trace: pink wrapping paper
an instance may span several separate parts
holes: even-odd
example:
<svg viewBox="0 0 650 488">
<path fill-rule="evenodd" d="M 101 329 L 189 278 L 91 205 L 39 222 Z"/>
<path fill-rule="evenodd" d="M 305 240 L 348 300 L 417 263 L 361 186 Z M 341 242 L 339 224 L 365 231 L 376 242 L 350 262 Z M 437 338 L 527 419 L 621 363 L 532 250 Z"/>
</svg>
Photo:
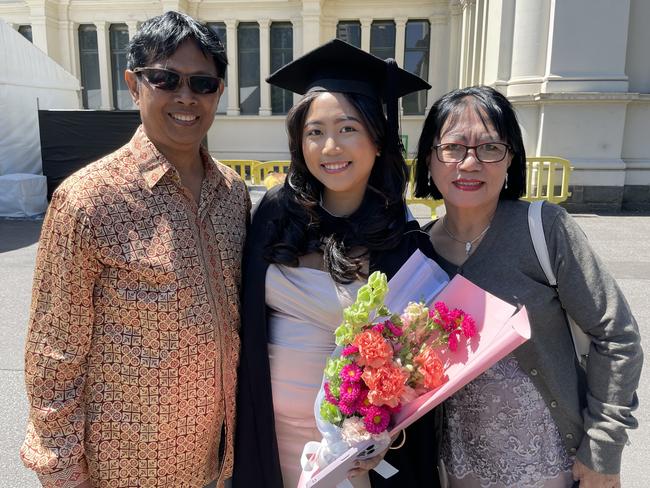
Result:
<svg viewBox="0 0 650 488">
<path fill-rule="evenodd" d="M 444 301 L 449 309 L 461 308 L 475 319 L 478 334 L 469 341 L 460 341 L 457 351 L 439 350 L 439 355 L 445 363 L 445 370 L 449 380 L 439 388 L 423 395 L 403 406 L 401 411 L 395 417 L 395 424 L 391 431 L 391 435 L 411 424 L 482 373 L 492 365 L 511 352 L 530 338 L 530 327 L 525 306 L 515 314 L 515 307 L 486 292 L 458 274 L 433 301 Z"/>
</svg>

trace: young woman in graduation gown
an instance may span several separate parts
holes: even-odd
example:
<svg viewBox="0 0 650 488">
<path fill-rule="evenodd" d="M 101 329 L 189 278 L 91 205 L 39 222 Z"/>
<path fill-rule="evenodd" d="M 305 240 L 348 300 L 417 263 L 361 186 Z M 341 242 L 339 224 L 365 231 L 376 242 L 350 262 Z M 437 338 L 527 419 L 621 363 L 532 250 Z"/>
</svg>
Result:
<svg viewBox="0 0 650 488">
<path fill-rule="evenodd" d="M 431 253 L 430 242 L 409 215 L 403 198 L 408 172 L 399 145 L 397 129 L 397 97 L 429 87 L 420 78 L 336 39 L 289 64 L 267 79 L 272 84 L 305 95 L 286 116 L 292 164 L 284 184 L 268 191 L 255 211 L 245 247 L 242 302 L 242 349 L 239 373 L 238 407 L 233 488 L 294 488 L 300 475 L 300 454 L 306 441 L 320 440 L 312 408 L 321 382 L 325 361 L 334 349 L 334 330 L 342 320 L 342 310 L 354 301 L 357 291 L 372 271 L 379 270 L 391 277 L 417 248 Z M 388 480 L 368 470 L 379 462 L 380 456 L 364 462 L 351 473 L 354 486 L 393 487 L 438 487 L 437 467 L 440 414 L 434 411 L 406 431 L 403 447 L 386 452 L 385 459 L 400 471 Z M 383 115 L 382 101 L 386 103 L 388 116 Z"/>
</svg>

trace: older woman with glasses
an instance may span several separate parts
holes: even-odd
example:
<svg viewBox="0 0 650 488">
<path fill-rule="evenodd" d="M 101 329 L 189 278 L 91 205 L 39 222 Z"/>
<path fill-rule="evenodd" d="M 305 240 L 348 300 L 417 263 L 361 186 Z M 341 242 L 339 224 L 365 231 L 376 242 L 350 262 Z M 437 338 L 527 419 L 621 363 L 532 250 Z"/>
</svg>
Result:
<svg viewBox="0 0 650 488">
<path fill-rule="evenodd" d="M 450 92 L 436 102 L 427 116 L 419 142 L 416 167 L 416 197 L 444 198 L 446 215 L 425 227 L 435 250 L 434 258 L 451 275 L 459 273 L 499 298 L 528 309 L 533 338 L 446 401 L 443 455 L 451 487 L 565 487 L 580 479 L 580 487 L 620 487 L 619 473 L 622 450 L 627 441 L 626 430 L 638 425 L 631 413 L 637 406 L 636 390 L 643 362 L 638 326 L 618 286 L 592 250 L 580 228 L 560 206 L 545 203 L 542 214 L 544 232 L 558 285 L 551 287 L 536 257 L 527 222 L 528 203 L 520 200 L 525 186 L 525 154 L 521 132 L 511 103 L 502 95 L 489 87 L 473 87 Z M 592 340 L 586 369 L 581 368 L 575 356 L 565 310 Z"/>
</svg>

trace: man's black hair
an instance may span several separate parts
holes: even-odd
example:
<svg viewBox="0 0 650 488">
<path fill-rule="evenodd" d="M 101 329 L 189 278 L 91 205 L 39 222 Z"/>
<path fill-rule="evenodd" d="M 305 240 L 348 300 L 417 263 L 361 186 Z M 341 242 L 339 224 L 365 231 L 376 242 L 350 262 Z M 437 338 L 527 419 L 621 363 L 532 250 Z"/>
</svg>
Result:
<svg viewBox="0 0 650 488">
<path fill-rule="evenodd" d="M 206 25 L 185 14 L 173 11 L 169 11 L 161 15 L 144 21 L 129 43 L 127 55 L 127 67 L 130 71 L 138 67 L 143 67 L 171 57 L 186 40 L 191 39 L 205 56 L 213 59 L 216 67 L 218 76 L 225 79 L 226 67 L 228 63 L 224 46 L 217 34 Z"/>
</svg>

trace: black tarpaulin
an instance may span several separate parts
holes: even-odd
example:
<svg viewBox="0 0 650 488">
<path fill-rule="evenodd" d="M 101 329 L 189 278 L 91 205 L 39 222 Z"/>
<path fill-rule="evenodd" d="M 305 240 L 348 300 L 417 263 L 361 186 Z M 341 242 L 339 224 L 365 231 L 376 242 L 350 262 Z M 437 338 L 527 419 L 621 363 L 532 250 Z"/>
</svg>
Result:
<svg viewBox="0 0 650 488">
<path fill-rule="evenodd" d="M 58 185 L 69 175 L 88 164 L 112 152 L 128 142 L 140 123 L 139 111 L 39 110 L 39 123 L 43 174 L 47 177 L 48 201 Z"/>
</svg>

